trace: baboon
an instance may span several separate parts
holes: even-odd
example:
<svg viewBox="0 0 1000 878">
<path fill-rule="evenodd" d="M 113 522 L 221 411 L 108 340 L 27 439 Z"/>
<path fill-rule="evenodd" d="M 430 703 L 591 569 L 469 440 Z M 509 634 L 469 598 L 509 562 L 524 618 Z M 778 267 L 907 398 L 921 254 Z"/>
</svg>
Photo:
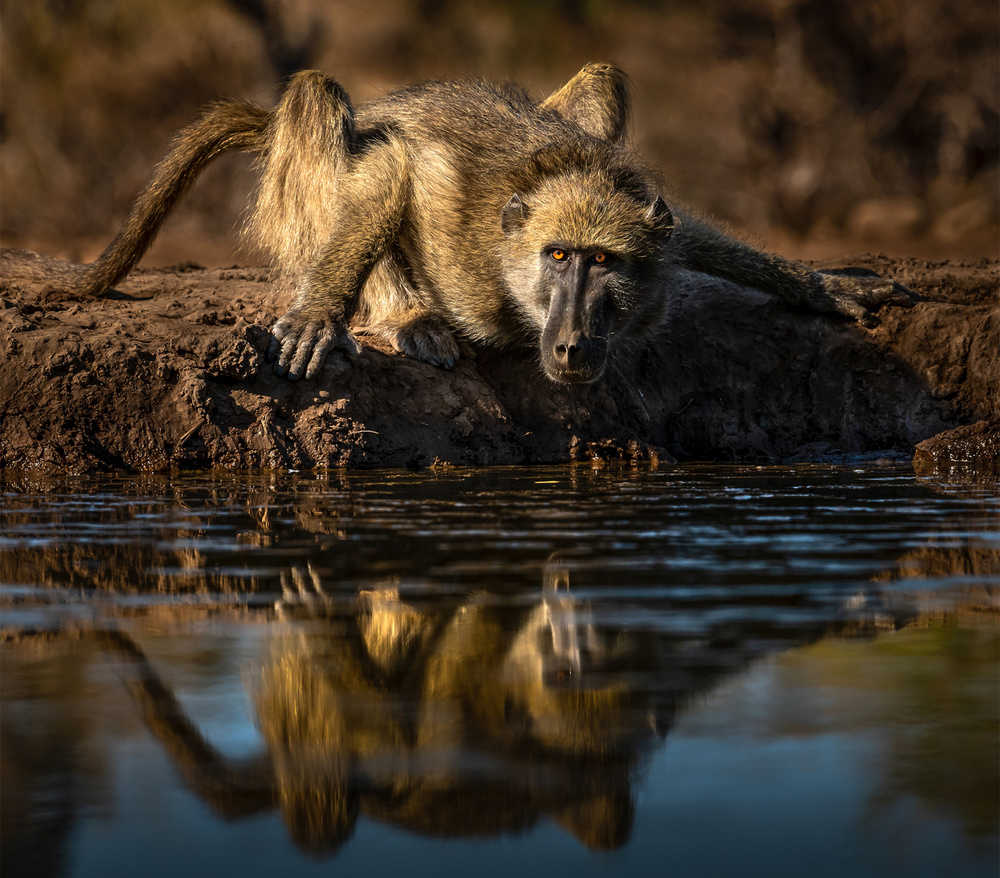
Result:
<svg viewBox="0 0 1000 878">
<path fill-rule="evenodd" d="M 296 289 L 295 305 L 274 324 L 269 354 L 281 375 L 314 378 L 331 349 L 353 357 L 359 350 L 350 325 L 386 337 L 397 350 L 437 366 L 452 367 L 460 357 L 456 334 L 474 342 L 536 345 L 544 374 L 557 382 L 590 382 L 600 377 L 613 347 L 648 341 L 667 319 L 674 269 L 695 270 L 774 294 L 789 304 L 850 317 L 869 327 L 879 324 L 872 311 L 888 303 L 910 306 L 917 297 L 889 279 L 823 274 L 739 242 L 664 200 L 658 178 L 625 144 L 629 107 L 628 77 L 612 64 L 590 64 L 540 103 L 519 86 L 478 81 L 430 82 L 405 88 L 355 109 L 340 84 L 316 70 L 295 74 L 274 111 L 236 100 L 216 104 L 180 136 L 137 200 L 121 232 L 84 277 L 86 290 L 97 295 L 121 279 L 144 253 L 170 210 L 210 159 L 230 149 L 258 153 L 262 176 L 248 231 L 271 254 L 279 277 Z"/>
</svg>

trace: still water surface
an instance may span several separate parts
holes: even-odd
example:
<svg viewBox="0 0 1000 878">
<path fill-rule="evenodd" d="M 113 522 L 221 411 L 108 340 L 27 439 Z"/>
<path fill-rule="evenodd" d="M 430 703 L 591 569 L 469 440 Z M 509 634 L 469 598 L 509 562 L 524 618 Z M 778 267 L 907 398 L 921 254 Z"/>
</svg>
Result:
<svg viewBox="0 0 1000 878">
<path fill-rule="evenodd" d="M 998 857 L 1000 677 L 1000 501 L 996 485 L 969 487 L 917 480 L 907 468 L 681 467 L 647 471 L 572 468 L 78 481 L 29 485 L 0 495 L 2 869 L 4 876 L 384 875 L 996 875 Z"/>
</svg>

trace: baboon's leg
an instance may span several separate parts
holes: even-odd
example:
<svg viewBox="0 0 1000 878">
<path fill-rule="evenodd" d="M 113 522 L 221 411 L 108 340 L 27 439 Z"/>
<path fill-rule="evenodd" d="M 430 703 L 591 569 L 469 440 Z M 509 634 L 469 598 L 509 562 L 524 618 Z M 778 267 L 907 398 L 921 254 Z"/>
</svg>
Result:
<svg viewBox="0 0 1000 878">
<path fill-rule="evenodd" d="M 296 304 L 275 324 L 269 355 L 277 360 L 276 371 L 294 380 L 304 374 L 313 378 L 330 349 L 338 348 L 350 356 L 357 353 L 359 347 L 347 327 L 359 303 L 360 294 L 370 274 L 396 238 L 405 207 L 408 188 L 405 148 L 391 137 L 372 145 L 364 153 L 352 157 L 350 170 L 341 177 L 328 212 L 329 239 L 318 260 L 310 266 L 299 283 Z"/>
<path fill-rule="evenodd" d="M 397 233 L 405 201 L 405 153 L 400 143 L 388 136 L 359 142 L 351 102 L 339 83 L 317 71 L 304 71 L 294 76 L 275 112 L 269 148 L 262 170 L 257 203 L 248 229 L 271 254 L 283 279 L 294 284 L 298 295 L 294 307 L 274 324 L 269 356 L 277 360 L 276 371 L 293 379 L 316 374 L 329 350 L 337 348 L 353 356 L 359 347 L 347 327 L 366 281 Z"/>
<path fill-rule="evenodd" d="M 364 290 L 361 307 L 355 322 L 358 328 L 381 336 L 389 341 L 395 350 L 438 367 L 452 368 L 459 360 L 459 348 L 454 335 L 443 319 L 422 303 L 406 274 L 399 256 L 390 252 L 374 269 Z"/>
<path fill-rule="evenodd" d="M 89 295 L 99 295 L 122 279 L 146 252 L 169 213 L 210 161 L 228 151 L 261 152 L 266 148 L 270 111 L 250 103 L 231 101 L 212 105 L 197 122 L 181 131 L 176 137 L 171 150 L 155 169 L 152 179 L 136 200 L 122 229 L 97 260 L 82 276 L 82 290 Z"/>
<path fill-rule="evenodd" d="M 310 71 L 295 75 L 275 112 L 271 146 L 263 167 L 256 208 L 248 230 L 270 249 L 281 274 L 299 288 L 300 299 L 295 308 L 327 307 L 334 322 L 350 318 L 353 287 L 363 283 L 356 318 L 365 323 L 365 328 L 390 340 L 396 349 L 437 365 L 453 365 L 458 355 L 457 343 L 442 321 L 427 312 L 405 274 L 398 253 L 379 257 L 386 237 L 394 237 L 402 207 L 400 185 L 404 171 L 403 153 L 384 140 L 368 144 L 359 142 L 350 100 L 340 85 L 320 72 Z M 295 326 L 284 337 L 285 323 L 279 322 L 274 334 L 296 348 L 287 365 L 291 378 L 299 375 L 308 349 L 321 362 L 330 336 L 320 328 L 313 342 L 305 332 L 292 342 Z M 334 329 L 333 347 L 340 347 L 348 354 L 356 352 L 356 346 L 343 325 Z M 384 196 L 384 205 L 371 203 Z M 310 376 L 319 366 L 306 368 Z M 361 252 L 368 242 L 371 253 Z"/>
<path fill-rule="evenodd" d="M 335 80 L 318 71 L 303 71 L 293 76 L 274 112 L 269 147 L 260 165 L 260 181 L 254 207 L 244 233 L 269 252 L 282 280 L 293 284 L 319 259 L 330 237 L 331 207 L 337 202 L 340 180 L 350 163 L 351 153 L 357 149 L 354 112 L 347 94 Z"/>
<path fill-rule="evenodd" d="M 881 321 L 871 312 L 887 304 L 912 306 L 920 297 L 897 282 L 876 276 L 867 277 L 822 273 L 772 254 L 762 252 L 726 235 L 704 222 L 680 213 L 672 237 L 677 263 L 685 267 L 774 294 L 787 303 L 820 312 L 839 314 L 856 320 L 869 328 L 877 327 Z"/>
<path fill-rule="evenodd" d="M 554 110 L 564 117 L 574 122 L 592 136 L 611 141 L 617 141 L 623 137 L 628 123 L 629 107 L 628 79 L 625 73 L 614 65 L 596 63 L 587 65 L 563 86 L 547 98 L 541 105 L 543 109 Z"/>
</svg>

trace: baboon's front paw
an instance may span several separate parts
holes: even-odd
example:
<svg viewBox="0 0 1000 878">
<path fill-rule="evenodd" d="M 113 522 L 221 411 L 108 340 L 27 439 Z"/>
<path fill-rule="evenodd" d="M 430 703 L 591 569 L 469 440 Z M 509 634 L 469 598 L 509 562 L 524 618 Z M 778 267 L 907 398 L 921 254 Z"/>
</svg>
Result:
<svg viewBox="0 0 1000 878">
<path fill-rule="evenodd" d="M 269 360 L 276 361 L 275 370 L 278 375 L 286 375 L 291 380 L 296 380 L 304 374 L 308 378 L 313 378 L 322 366 L 326 355 L 333 349 L 339 350 L 351 360 L 359 354 L 360 348 L 356 340 L 347 327 L 340 322 L 299 312 L 293 309 L 280 318 L 272 329 L 272 337 L 267 356 Z"/>
<path fill-rule="evenodd" d="M 459 359 L 459 348 L 456 340 L 450 329 L 438 318 L 430 316 L 421 316 L 396 329 L 391 337 L 392 344 L 397 351 L 435 366 L 448 369 L 453 368 Z"/>
<path fill-rule="evenodd" d="M 920 296 L 899 283 L 873 274 L 848 272 L 841 274 L 822 274 L 822 286 L 831 310 L 856 320 L 869 329 L 880 325 L 881 321 L 873 312 L 888 304 L 910 307 L 922 300 Z"/>
</svg>

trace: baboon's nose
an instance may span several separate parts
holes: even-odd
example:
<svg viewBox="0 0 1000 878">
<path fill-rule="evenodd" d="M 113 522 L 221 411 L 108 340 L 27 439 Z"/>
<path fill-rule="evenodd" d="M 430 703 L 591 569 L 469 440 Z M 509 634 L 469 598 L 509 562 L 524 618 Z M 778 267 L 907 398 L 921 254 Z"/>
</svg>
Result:
<svg viewBox="0 0 1000 878">
<path fill-rule="evenodd" d="M 555 344 L 553 350 L 553 359 L 559 368 L 570 370 L 577 369 L 586 362 L 588 351 L 587 340 L 580 331 L 568 333 Z"/>
</svg>

